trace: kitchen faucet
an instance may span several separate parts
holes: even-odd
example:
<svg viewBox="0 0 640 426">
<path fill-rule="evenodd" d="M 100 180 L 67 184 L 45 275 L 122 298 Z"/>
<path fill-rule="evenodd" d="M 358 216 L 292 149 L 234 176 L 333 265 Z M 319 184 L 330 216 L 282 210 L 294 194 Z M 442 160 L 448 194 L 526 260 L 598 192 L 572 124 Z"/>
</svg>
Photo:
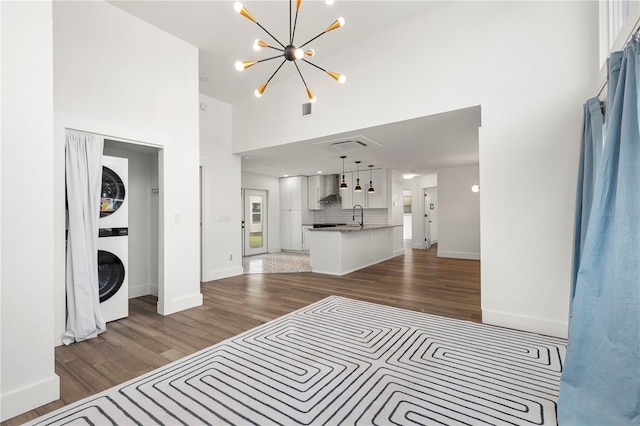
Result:
<svg viewBox="0 0 640 426">
<path fill-rule="evenodd" d="M 363 216 L 363 208 L 361 205 L 357 204 L 358 205 L 354 205 L 352 213 L 353 213 L 352 220 L 355 221 L 355 213 L 356 207 L 359 207 L 360 209 L 360 221 L 358 222 L 361 227 L 365 226 L 363 224 L 364 221 Z"/>
</svg>

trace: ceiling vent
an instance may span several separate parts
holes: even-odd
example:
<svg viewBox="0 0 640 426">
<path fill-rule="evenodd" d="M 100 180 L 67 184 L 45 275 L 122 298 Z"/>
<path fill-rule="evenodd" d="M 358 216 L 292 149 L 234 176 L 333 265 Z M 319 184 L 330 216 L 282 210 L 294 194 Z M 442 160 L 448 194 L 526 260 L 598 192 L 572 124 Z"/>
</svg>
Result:
<svg viewBox="0 0 640 426">
<path fill-rule="evenodd" d="M 305 116 L 311 115 L 312 111 L 312 103 L 309 102 L 307 103 L 302 104 L 302 114 L 303 118 Z"/>
<path fill-rule="evenodd" d="M 366 143 L 356 140 L 348 140 L 346 141 L 336 142 L 329 145 L 329 147 L 336 151 L 340 153 L 345 153 L 350 152 L 356 150 L 363 149 L 367 147 Z"/>
</svg>

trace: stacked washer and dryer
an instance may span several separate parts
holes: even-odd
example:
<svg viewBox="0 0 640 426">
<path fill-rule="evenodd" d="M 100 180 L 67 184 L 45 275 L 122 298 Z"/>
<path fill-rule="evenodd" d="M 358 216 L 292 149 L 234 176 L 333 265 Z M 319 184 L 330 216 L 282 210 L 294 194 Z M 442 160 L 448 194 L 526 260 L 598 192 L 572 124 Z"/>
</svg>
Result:
<svg viewBox="0 0 640 426">
<path fill-rule="evenodd" d="M 98 271 L 100 304 L 104 319 L 107 323 L 128 316 L 128 207 L 127 187 L 128 183 L 128 159 L 103 155 L 102 188 L 100 210 L 98 248 Z"/>
</svg>

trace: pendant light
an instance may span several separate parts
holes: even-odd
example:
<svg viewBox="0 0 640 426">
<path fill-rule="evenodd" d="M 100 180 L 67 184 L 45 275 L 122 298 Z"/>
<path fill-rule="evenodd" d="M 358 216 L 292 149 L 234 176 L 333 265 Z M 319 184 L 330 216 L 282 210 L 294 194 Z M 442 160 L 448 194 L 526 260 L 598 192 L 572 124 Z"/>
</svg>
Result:
<svg viewBox="0 0 640 426">
<path fill-rule="evenodd" d="M 340 190 L 349 188 L 345 180 L 344 163 L 345 158 L 346 160 L 346 156 L 341 156 L 342 161 L 343 165 L 342 170 L 342 180 L 340 186 Z"/>
<path fill-rule="evenodd" d="M 375 190 L 372 183 L 372 169 L 373 165 L 369 165 L 370 175 L 369 187 L 367 192 L 370 194 L 375 193 Z"/>
<path fill-rule="evenodd" d="M 362 190 L 362 188 L 359 181 L 359 164 L 362 162 L 360 161 L 355 161 L 355 162 L 357 166 L 357 173 L 356 178 L 357 176 L 356 185 L 354 188 L 354 192 L 361 192 Z"/>
</svg>

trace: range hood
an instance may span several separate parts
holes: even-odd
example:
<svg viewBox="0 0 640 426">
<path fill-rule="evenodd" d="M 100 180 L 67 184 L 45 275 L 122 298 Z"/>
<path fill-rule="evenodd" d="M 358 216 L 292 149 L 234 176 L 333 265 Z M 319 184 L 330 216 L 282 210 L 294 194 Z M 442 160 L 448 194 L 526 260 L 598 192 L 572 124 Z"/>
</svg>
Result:
<svg viewBox="0 0 640 426">
<path fill-rule="evenodd" d="M 323 204 L 336 203 L 341 203 L 341 197 L 339 191 L 339 175 L 326 175 L 325 178 L 325 185 L 327 196 L 326 196 L 318 201 Z"/>
</svg>

